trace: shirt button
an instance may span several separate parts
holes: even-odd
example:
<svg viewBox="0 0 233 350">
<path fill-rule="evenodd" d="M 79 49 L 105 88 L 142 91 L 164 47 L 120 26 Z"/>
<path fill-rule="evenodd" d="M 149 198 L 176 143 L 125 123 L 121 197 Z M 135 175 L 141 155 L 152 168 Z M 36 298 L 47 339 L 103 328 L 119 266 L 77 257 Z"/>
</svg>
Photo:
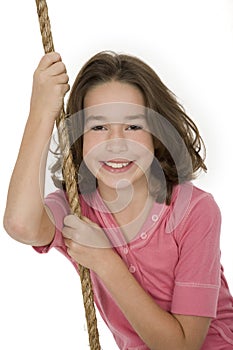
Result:
<svg viewBox="0 0 233 350">
<path fill-rule="evenodd" d="M 140 235 L 141 239 L 143 239 L 143 240 L 147 239 L 148 236 L 146 232 L 144 232 Z"/>
<path fill-rule="evenodd" d="M 131 265 L 129 268 L 129 272 L 131 273 L 135 273 L 136 270 L 135 266 Z"/>
<path fill-rule="evenodd" d="M 152 214 L 152 221 L 155 222 L 158 220 L 158 215 L 154 214 L 153 216 Z"/>
<path fill-rule="evenodd" d="M 123 247 L 123 252 L 126 256 L 128 254 L 129 250 L 126 246 L 124 249 Z"/>
</svg>

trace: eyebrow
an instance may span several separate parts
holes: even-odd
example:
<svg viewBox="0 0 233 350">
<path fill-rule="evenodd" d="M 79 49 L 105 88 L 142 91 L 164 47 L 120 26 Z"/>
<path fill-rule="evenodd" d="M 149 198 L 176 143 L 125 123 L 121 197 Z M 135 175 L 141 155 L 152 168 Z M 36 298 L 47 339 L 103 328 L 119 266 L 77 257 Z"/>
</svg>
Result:
<svg viewBox="0 0 233 350">
<path fill-rule="evenodd" d="M 93 121 L 97 121 L 95 120 L 100 121 L 106 121 L 107 119 L 107 118 L 103 116 L 99 116 L 91 115 L 87 117 L 85 121 L 87 123 Z"/>
<path fill-rule="evenodd" d="M 86 118 L 86 122 L 85 122 L 86 124 L 92 121 L 101 121 L 106 122 L 110 120 L 107 117 L 99 115 L 91 115 Z M 131 115 L 125 116 L 123 120 L 125 121 L 138 120 L 145 119 L 145 115 L 143 114 L 137 114 L 135 115 Z"/>
</svg>

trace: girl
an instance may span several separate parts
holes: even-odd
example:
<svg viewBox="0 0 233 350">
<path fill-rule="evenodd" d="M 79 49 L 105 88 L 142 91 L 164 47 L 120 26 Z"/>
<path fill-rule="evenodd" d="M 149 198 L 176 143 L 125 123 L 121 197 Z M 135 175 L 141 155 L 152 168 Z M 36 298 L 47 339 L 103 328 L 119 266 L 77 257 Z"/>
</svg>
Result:
<svg viewBox="0 0 233 350">
<path fill-rule="evenodd" d="M 189 350 L 233 350 L 233 302 L 220 263 L 219 237 L 220 233 L 220 212 L 212 196 L 192 185 L 191 181 L 198 170 L 206 169 L 201 153 L 203 145 L 198 129 L 152 69 L 135 57 L 107 52 L 102 52 L 90 59 L 79 73 L 71 91 L 67 107 L 67 123 L 70 134 L 73 155 L 77 169 L 77 180 L 83 219 L 70 214 L 64 187 L 48 195 L 43 204 L 41 198 L 39 184 L 40 165 L 44 148 L 53 130 L 54 122 L 60 111 L 64 96 L 69 89 L 67 72 L 59 54 L 51 53 L 44 56 L 35 72 L 29 115 L 19 154 L 10 184 L 4 220 L 5 229 L 14 239 L 33 246 L 39 253 L 47 253 L 53 246 L 64 254 L 77 269 L 77 263 L 90 268 L 96 304 L 104 320 L 110 329 L 120 349 Z M 54 182 L 58 183 L 56 173 L 61 163 L 60 159 L 53 169 Z"/>
</svg>

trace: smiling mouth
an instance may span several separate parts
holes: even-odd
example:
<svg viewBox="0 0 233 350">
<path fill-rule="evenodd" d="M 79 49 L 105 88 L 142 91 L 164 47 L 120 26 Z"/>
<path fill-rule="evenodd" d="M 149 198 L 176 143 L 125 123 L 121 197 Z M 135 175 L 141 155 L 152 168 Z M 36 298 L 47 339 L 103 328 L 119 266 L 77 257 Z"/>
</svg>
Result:
<svg viewBox="0 0 233 350">
<path fill-rule="evenodd" d="M 125 159 L 117 159 L 119 160 L 115 160 L 103 161 L 102 163 L 103 169 L 105 169 L 107 171 L 113 173 L 111 174 L 125 172 L 129 170 L 134 165 L 134 161 L 128 161 Z"/>
<path fill-rule="evenodd" d="M 112 162 L 108 161 L 110 162 L 104 162 L 105 165 L 114 169 L 121 169 L 126 167 L 132 163 L 132 161 L 128 162 Z"/>
</svg>

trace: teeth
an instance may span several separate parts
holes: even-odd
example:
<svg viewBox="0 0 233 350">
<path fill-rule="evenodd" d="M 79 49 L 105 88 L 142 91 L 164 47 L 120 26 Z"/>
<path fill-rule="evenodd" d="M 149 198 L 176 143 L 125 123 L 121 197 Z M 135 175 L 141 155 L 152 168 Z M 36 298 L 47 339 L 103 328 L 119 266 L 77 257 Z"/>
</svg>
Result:
<svg viewBox="0 0 233 350">
<path fill-rule="evenodd" d="M 120 163 L 108 162 L 104 162 L 107 166 L 117 169 L 119 169 L 127 166 L 127 164 L 128 166 L 130 162 Z"/>
</svg>

